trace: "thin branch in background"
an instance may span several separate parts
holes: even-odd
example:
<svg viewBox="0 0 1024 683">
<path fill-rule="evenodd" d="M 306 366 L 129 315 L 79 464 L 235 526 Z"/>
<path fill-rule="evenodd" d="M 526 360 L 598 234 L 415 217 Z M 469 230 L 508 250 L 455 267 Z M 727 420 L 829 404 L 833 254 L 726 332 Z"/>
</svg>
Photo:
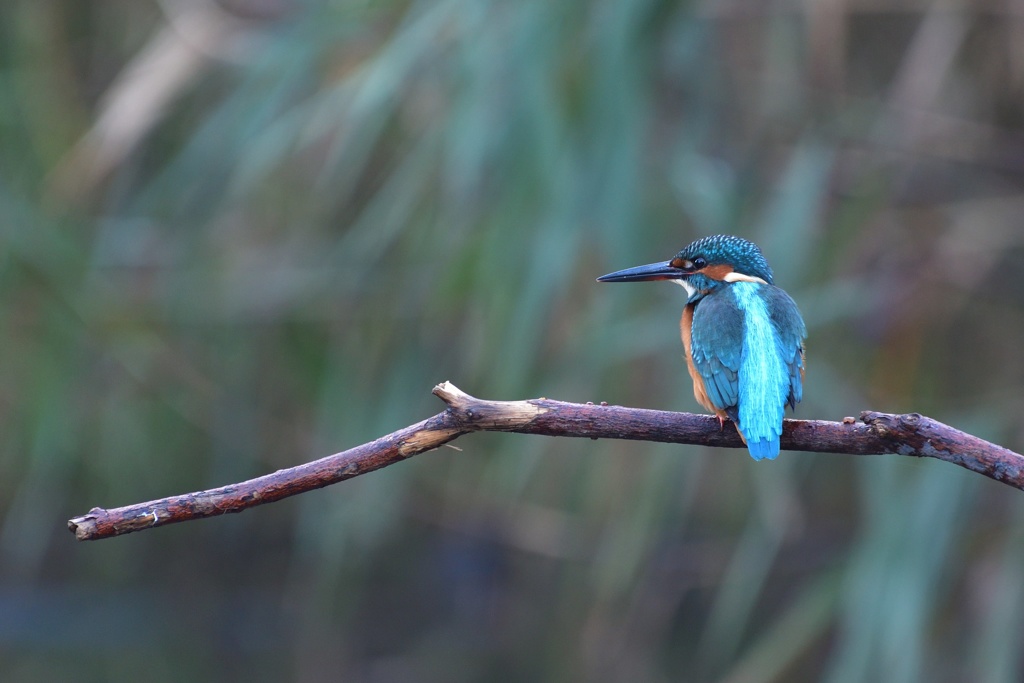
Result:
<svg viewBox="0 0 1024 683">
<path fill-rule="evenodd" d="M 523 401 L 491 401 L 474 398 L 446 381 L 432 391 L 449 406 L 444 412 L 361 446 L 309 463 L 231 485 L 108 510 L 96 507 L 85 515 L 71 519 L 67 525 L 79 540 L 97 540 L 163 525 L 233 513 L 333 484 L 404 460 L 443 445 L 464 434 L 477 431 L 498 431 L 555 436 L 622 439 L 735 448 L 745 447 L 733 426 L 722 429 L 717 417 L 615 406 L 570 403 L 543 399 Z M 784 450 L 870 455 L 891 454 L 934 458 L 953 463 L 1024 491 L 1024 456 L 917 414 L 897 415 L 865 411 L 858 420 L 849 417 L 841 422 L 785 420 L 781 445 Z"/>
</svg>

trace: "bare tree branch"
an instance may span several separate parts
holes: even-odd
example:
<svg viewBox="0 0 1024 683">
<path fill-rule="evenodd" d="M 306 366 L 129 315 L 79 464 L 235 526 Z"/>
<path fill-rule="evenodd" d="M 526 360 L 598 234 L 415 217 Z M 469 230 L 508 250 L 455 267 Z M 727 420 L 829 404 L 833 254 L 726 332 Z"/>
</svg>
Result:
<svg viewBox="0 0 1024 683">
<path fill-rule="evenodd" d="M 352 478 L 436 448 L 464 434 L 477 431 L 500 431 L 556 436 L 624 439 L 737 448 L 744 446 L 732 424 L 722 429 L 716 417 L 614 406 L 571 403 L 541 399 L 507 402 L 476 399 L 446 381 L 432 391 L 449 406 L 444 412 L 366 444 L 311 462 L 231 485 L 112 509 L 93 508 L 85 515 L 71 519 L 67 525 L 79 540 L 96 540 L 163 525 L 241 511 Z M 847 418 L 841 422 L 785 420 L 781 448 L 788 450 L 842 453 L 859 455 L 890 454 L 935 458 L 953 463 L 1024 491 L 1024 456 L 917 414 L 898 415 L 866 412 L 857 420 Z"/>
</svg>

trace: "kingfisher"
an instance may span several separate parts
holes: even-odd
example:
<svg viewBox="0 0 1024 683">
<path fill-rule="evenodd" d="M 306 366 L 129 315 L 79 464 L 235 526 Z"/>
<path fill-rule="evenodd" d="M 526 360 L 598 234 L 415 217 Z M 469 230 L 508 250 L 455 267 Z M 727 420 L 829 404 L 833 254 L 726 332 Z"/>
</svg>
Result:
<svg viewBox="0 0 1024 683">
<path fill-rule="evenodd" d="M 795 408 L 802 398 L 806 328 L 795 301 L 774 283 L 773 273 L 758 246 L 743 238 L 727 235 L 712 235 L 695 240 L 670 260 L 621 270 L 597 278 L 598 282 L 625 282 L 665 280 L 682 285 L 688 297 L 679 325 L 689 374 L 693 382 L 695 399 L 706 409 L 715 413 L 723 427 L 726 419 L 732 420 L 754 460 L 772 460 L 778 457 L 785 405 Z"/>
</svg>

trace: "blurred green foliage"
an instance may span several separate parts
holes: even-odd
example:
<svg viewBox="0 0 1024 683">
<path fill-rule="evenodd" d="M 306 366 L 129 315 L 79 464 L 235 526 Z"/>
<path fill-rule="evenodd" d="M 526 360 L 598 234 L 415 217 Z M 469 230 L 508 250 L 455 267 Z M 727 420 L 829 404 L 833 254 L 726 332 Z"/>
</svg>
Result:
<svg viewBox="0 0 1024 683">
<path fill-rule="evenodd" d="M 446 378 L 481 398 L 556 398 L 696 411 L 677 336 L 680 292 L 663 286 L 599 286 L 596 275 L 667 257 L 696 236 L 724 230 L 757 240 L 809 323 L 809 376 L 798 416 L 836 420 L 864 409 L 921 412 L 1022 451 L 1024 390 L 1024 22 L 1010 3 L 804 3 L 529 0 L 223 0 L 6 2 L 0 5 L 0 576 L 0 678 L 11 681 L 349 680 L 372 681 L 1018 681 L 1023 676 L 1024 497 L 1009 488 L 937 462 L 786 453 L 774 464 L 755 464 L 743 452 L 486 434 L 348 483 L 248 513 L 91 544 L 75 544 L 63 521 L 97 504 L 109 507 L 235 481 L 363 443 L 439 411 L 429 388 Z"/>
</svg>

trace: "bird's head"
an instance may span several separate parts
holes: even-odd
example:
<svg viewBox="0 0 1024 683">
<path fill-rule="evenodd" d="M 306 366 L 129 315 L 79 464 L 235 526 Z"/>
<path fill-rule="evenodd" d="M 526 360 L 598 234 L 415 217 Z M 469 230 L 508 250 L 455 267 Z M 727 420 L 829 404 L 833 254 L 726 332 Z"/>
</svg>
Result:
<svg viewBox="0 0 1024 683">
<path fill-rule="evenodd" d="M 611 273 L 597 278 L 601 282 L 621 282 L 659 280 L 669 280 L 681 285 L 687 290 L 689 302 L 694 302 L 724 286 L 741 281 L 773 284 L 773 274 L 761 251 L 754 243 L 738 237 L 726 235 L 714 235 L 701 238 L 689 244 L 670 260 L 631 268 Z"/>
</svg>

